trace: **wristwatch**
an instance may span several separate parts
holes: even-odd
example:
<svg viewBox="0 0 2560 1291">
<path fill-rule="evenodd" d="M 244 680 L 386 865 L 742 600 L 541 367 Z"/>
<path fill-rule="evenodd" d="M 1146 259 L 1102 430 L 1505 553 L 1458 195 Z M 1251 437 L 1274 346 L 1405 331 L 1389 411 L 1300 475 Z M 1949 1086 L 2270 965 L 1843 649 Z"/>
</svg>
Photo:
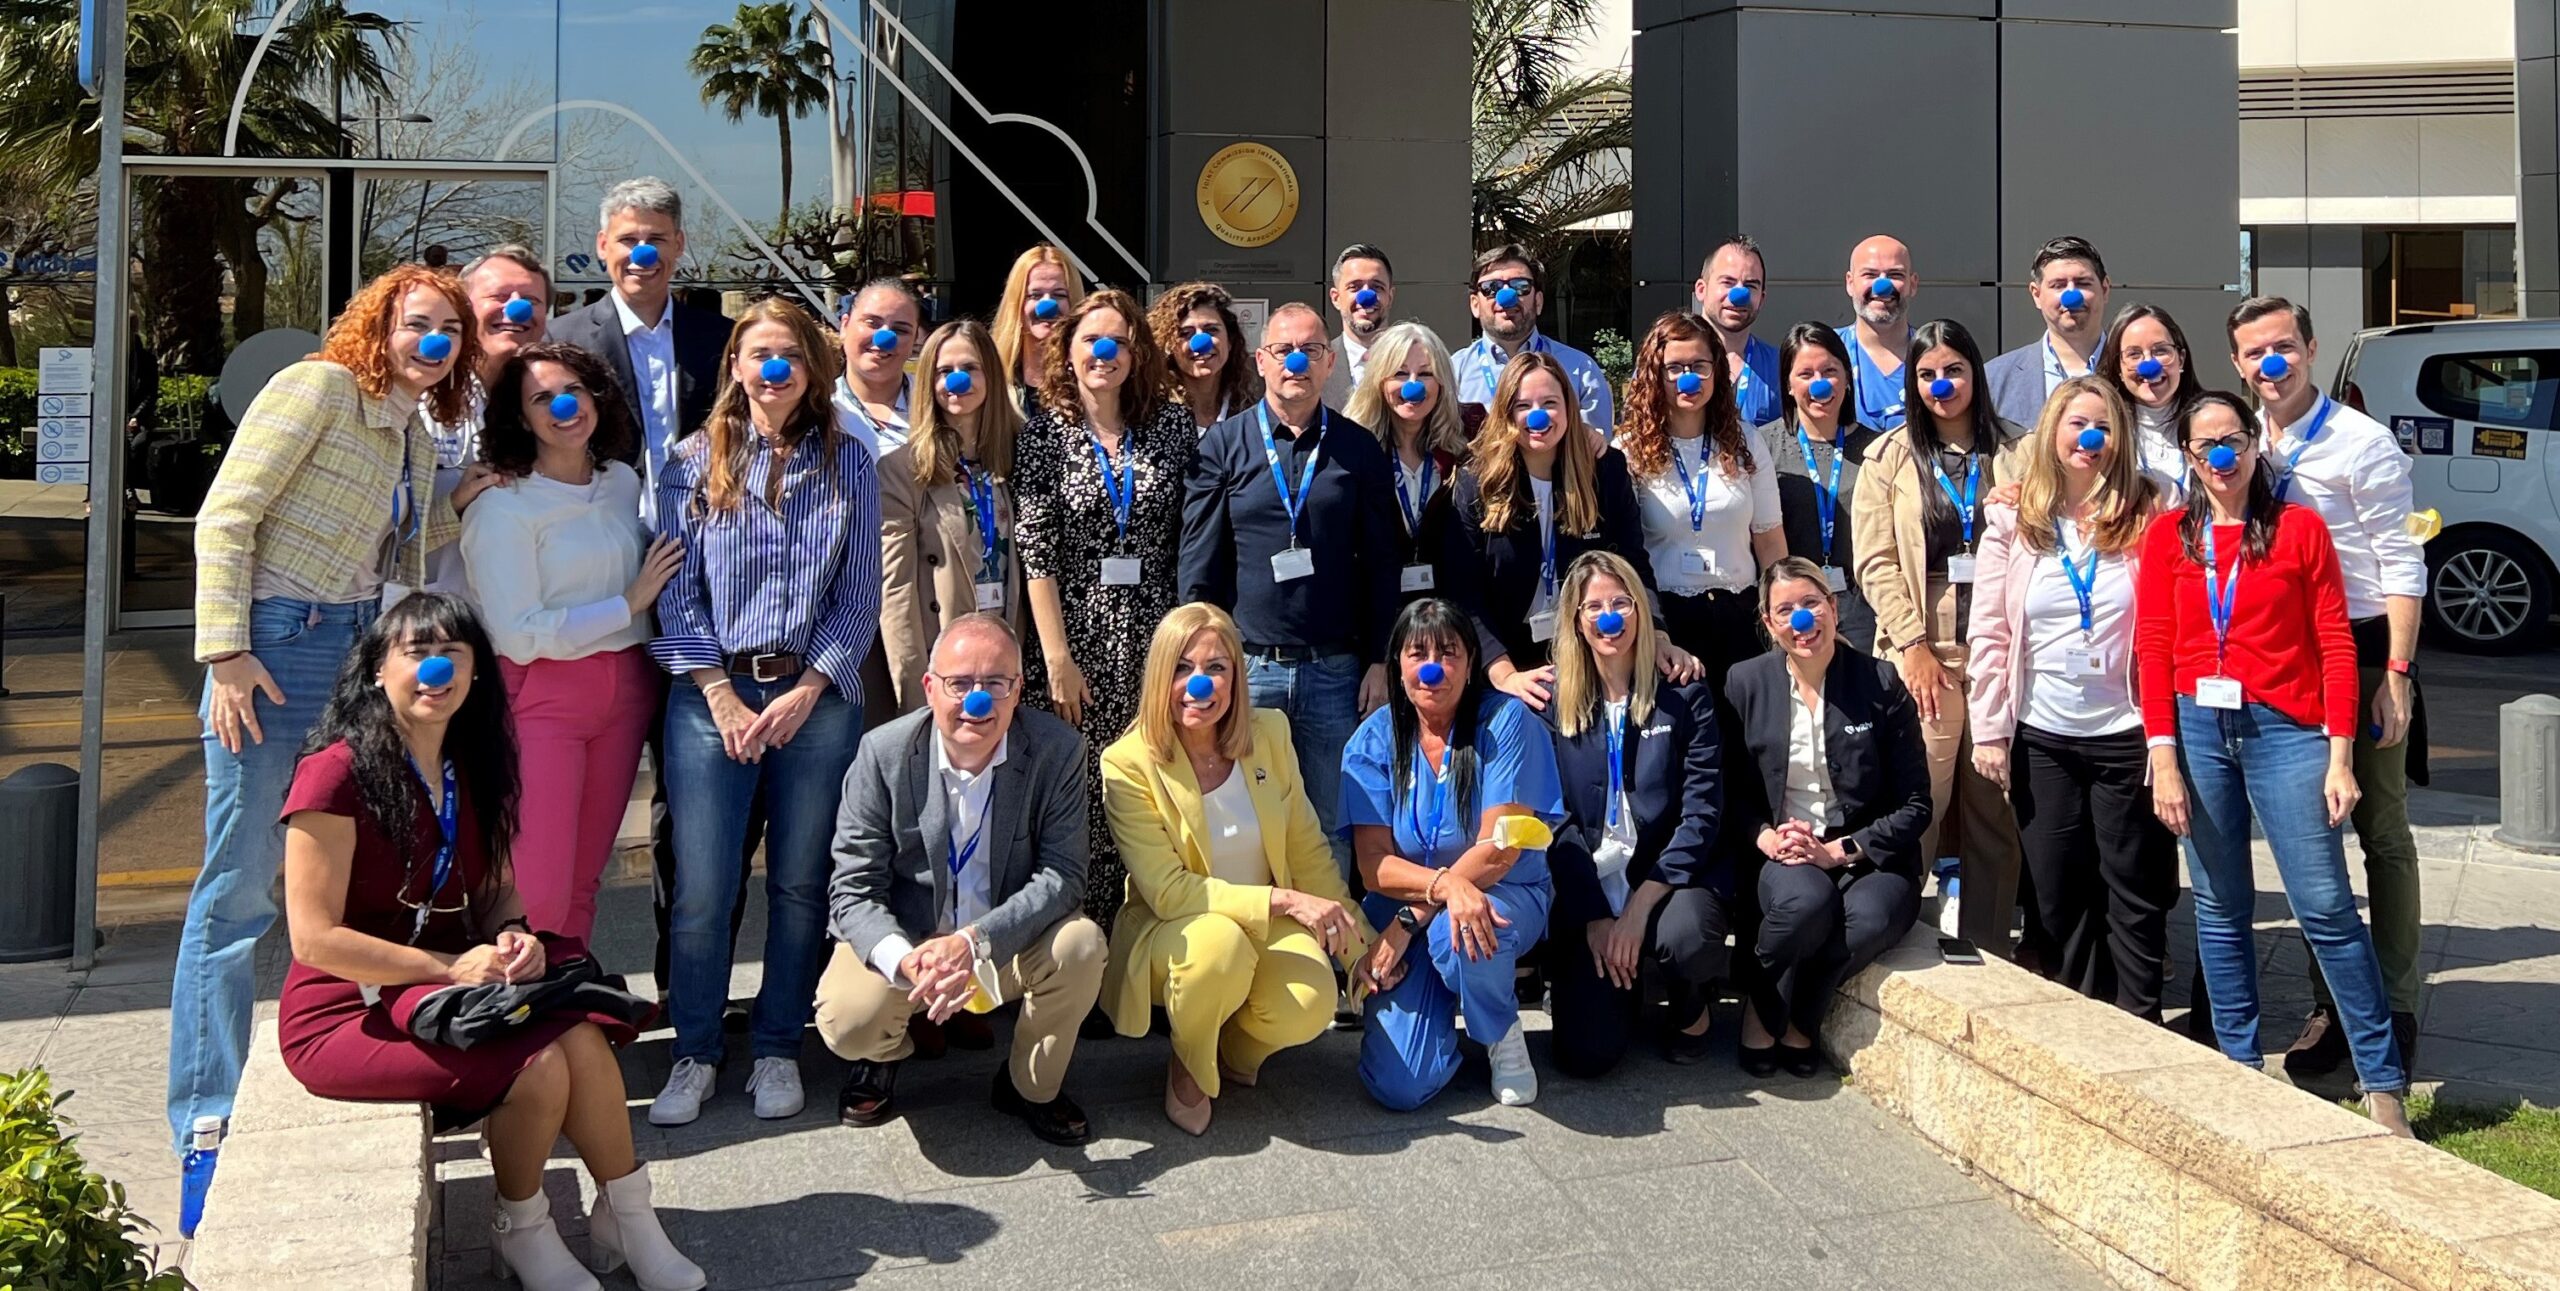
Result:
<svg viewBox="0 0 2560 1291">
<path fill-rule="evenodd" d="M 1422 921 L 1411 905 L 1407 905 L 1399 908 L 1394 917 L 1394 922 L 1411 936 L 1419 936 L 1423 927 Z"/>
</svg>

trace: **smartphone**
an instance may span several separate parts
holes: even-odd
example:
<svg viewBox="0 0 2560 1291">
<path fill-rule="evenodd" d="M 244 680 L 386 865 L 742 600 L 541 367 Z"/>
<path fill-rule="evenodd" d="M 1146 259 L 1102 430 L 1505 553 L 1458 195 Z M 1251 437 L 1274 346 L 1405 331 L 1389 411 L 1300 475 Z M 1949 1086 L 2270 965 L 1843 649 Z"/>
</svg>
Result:
<svg viewBox="0 0 2560 1291">
<path fill-rule="evenodd" d="M 1983 962 L 1979 949 L 1970 941 L 1962 938 L 1942 937 L 1937 941 L 1943 962 L 1948 964 L 1979 965 Z"/>
</svg>

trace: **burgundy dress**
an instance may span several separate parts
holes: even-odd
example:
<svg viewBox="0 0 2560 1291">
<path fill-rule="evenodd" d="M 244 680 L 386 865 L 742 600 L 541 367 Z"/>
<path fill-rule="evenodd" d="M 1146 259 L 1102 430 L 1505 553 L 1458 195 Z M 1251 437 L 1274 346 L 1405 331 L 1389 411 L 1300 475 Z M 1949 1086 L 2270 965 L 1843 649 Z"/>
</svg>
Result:
<svg viewBox="0 0 2560 1291">
<path fill-rule="evenodd" d="M 287 971 L 279 1004 L 279 1033 L 284 1064 L 311 1092 L 324 1098 L 363 1102 L 424 1102 L 433 1106 L 439 1129 L 468 1124 L 497 1106 L 533 1056 L 582 1021 L 596 1021 L 617 1045 L 635 1034 L 625 1022 L 603 1015 L 564 1014 L 532 1020 L 508 1036 L 463 1050 L 418 1041 L 392 1019 L 394 998 L 436 989 L 434 984 L 383 988 L 384 1002 L 367 1005 L 358 986 L 296 960 Z M 399 849 L 375 824 L 362 801 L 348 746 L 341 741 L 301 760 L 281 814 L 284 820 L 305 811 L 352 818 L 358 828 L 342 919 L 348 928 L 397 943 L 408 943 L 417 912 L 400 899 L 404 868 Z M 479 844 L 473 804 L 466 798 L 459 808 L 457 854 L 447 882 L 429 905 L 460 906 L 465 892 L 473 897 L 470 911 L 433 913 L 415 944 L 430 951 L 456 955 L 488 940 L 474 933 L 473 921 L 485 917 L 488 858 Z M 408 895 L 413 901 L 431 880 L 433 858 L 441 840 L 435 816 L 422 793 L 414 821 L 419 866 Z M 552 959 L 583 948 L 563 939 L 546 939 Z"/>
</svg>

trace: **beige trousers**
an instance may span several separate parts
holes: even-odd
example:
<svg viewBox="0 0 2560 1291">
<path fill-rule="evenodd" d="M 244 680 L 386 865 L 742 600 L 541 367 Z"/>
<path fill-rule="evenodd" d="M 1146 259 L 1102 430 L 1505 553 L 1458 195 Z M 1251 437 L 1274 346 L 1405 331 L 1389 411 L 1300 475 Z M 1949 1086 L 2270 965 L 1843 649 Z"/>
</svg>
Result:
<svg viewBox="0 0 2560 1291">
<path fill-rule="evenodd" d="M 1096 1002 L 1107 957 L 1107 942 L 1098 925 L 1079 914 L 1063 919 L 999 969 L 998 980 L 1006 999 L 1022 1001 L 1010 1057 L 1011 1076 L 1018 1091 L 1030 1102 L 1045 1103 L 1059 1094 L 1078 1036 L 1078 1028 Z M 839 941 L 817 988 L 816 1025 L 829 1049 L 846 1060 L 893 1061 L 911 1056 L 914 1047 L 907 1024 L 917 1010 L 906 994 L 859 957 L 851 947 Z"/>
<path fill-rule="evenodd" d="M 2011 805 L 2003 790 L 1974 771 L 1966 701 L 1970 647 L 1958 615 L 1956 586 L 1941 579 L 1930 579 L 1928 608 L 1932 648 L 1949 681 L 1939 695 L 1939 718 L 1920 722 L 1930 775 L 1933 809 L 1932 824 L 1922 840 L 1924 865 L 1946 855 L 1962 858 L 1960 923 L 1961 935 L 1986 951 L 2007 959 L 2013 955 L 2010 932 L 2013 911 L 2017 908 L 2022 855 Z"/>
</svg>

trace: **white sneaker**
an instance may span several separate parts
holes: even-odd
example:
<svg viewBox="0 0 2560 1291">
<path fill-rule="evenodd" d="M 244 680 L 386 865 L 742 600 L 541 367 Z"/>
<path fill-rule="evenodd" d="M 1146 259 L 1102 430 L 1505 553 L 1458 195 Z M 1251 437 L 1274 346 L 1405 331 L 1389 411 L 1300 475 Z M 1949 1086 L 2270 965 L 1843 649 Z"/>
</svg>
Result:
<svg viewBox="0 0 2560 1291">
<path fill-rule="evenodd" d="M 664 1088 L 651 1103 L 648 1118 L 651 1124 L 659 1126 L 678 1126 L 691 1123 L 698 1118 L 703 1103 L 715 1094 L 717 1068 L 708 1063 L 688 1058 L 677 1061 Z"/>
<path fill-rule="evenodd" d="M 786 1119 L 797 1115 L 805 1105 L 803 1088 L 796 1060 L 782 1057 L 765 1057 L 756 1060 L 745 1089 L 754 1095 L 754 1114 L 761 1119 Z"/>
<path fill-rule="evenodd" d="M 1488 1048 L 1491 1071 L 1491 1087 L 1496 1100 L 1504 1106 L 1520 1106 L 1534 1101 L 1538 1093 L 1537 1078 L 1526 1047 L 1523 1024 L 1515 1019 L 1515 1024 L 1503 1037 Z"/>
</svg>

